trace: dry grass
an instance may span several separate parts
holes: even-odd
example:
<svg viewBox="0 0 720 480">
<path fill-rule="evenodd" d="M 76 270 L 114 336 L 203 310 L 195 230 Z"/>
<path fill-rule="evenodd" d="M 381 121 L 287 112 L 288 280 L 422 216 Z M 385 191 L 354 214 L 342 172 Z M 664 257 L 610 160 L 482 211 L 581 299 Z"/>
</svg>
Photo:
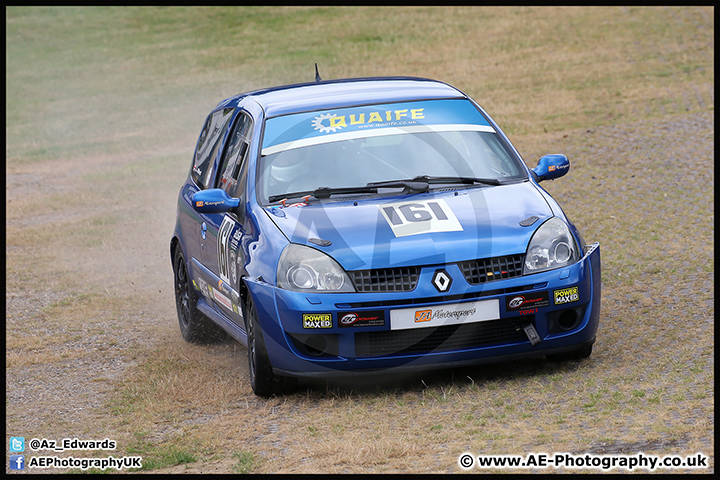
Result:
<svg viewBox="0 0 720 480">
<path fill-rule="evenodd" d="M 143 455 L 148 466 L 162 472 L 267 473 L 456 472 L 460 453 L 595 452 L 675 454 L 711 453 L 714 446 L 714 189 L 714 8 L 297 8 L 245 9 L 121 8 L 12 8 L 7 9 L 6 210 L 6 423 L 9 435 L 48 438 L 82 435 L 118 440 L 118 453 Z M 603 313 L 595 354 L 586 362 L 527 362 L 357 383 L 311 383 L 290 397 L 260 400 L 249 391 L 245 349 L 233 343 L 199 347 L 183 343 L 177 332 L 168 248 L 175 215 L 175 202 L 204 114 L 222 98 L 249 88 L 311 79 L 316 60 L 324 78 L 377 75 L 420 75 L 448 81 L 477 98 L 505 129 L 530 165 L 545 152 L 564 152 L 572 159 L 568 177 L 546 185 L 589 241 L 601 241 L 603 259 Z"/>
</svg>

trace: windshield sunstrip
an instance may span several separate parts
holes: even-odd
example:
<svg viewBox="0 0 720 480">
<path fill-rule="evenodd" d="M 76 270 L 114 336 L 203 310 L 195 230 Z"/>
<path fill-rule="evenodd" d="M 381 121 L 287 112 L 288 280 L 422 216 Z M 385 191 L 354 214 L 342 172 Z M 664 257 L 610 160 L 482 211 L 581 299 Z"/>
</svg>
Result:
<svg viewBox="0 0 720 480">
<path fill-rule="evenodd" d="M 377 105 L 370 105 L 294 114 L 267 119 L 262 144 L 262 155 L 268 155 L 288 149 L 340 140 L 409 133 L 459 131 L 469 131 L 496 132 L 489 122 L 471 102 L 465 99 L 416 101 Z"/>
<path fill-rule="evenodd" d="M 263 149 L 262 156 L 270 155 L 291 149 L 317 145 L 338 141 L 347 140 L 352 140 L 393 135 L 433 132 L 449 132 L 472 131 L 492 133 L 496 133 L 494 129 L 490 126 L 478 125 L 459 124 L 457 125 L 423 125 L 403 127 L 391 127 L 372 129 L 328 135 L 323 137 L 306 138 L 288 142 Z"/>
</svg>

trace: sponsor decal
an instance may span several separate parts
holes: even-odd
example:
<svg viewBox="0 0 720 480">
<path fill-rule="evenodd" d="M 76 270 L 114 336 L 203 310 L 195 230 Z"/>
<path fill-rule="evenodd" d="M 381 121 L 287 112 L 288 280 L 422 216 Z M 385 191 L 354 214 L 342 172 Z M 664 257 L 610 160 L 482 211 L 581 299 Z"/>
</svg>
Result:
<svg viewBox="0 0 720 480">
<path fill-rule="evenodd" d="M 212 290 L 211 288 L 204 279 L 200 278 L 199 277 L 197 285 L 197 288 L 201 291 L 202 295 L 208 299 L 212 299 Z"/>
<path fill-rule="evenodd" d="M 553 294 L 554 298 L 554 304 L 558 305 L 576 302 L 579 301 L 579 287 L 577 286 L 559 290 L 554 290 Z"/>
<path fill-rule="evenodd" d="M 303 314 L 302 321 L 303 319 L 303 328 L 306 329 L 332 328 L 332 315 L 329 313 L 317 313 L 315 314 Z"/>
<path fill-rule="evenodd" d="M 222 201 L 197 201 L 196 203 L 196 207 L 211 206 L 223 205 L 225 202 L 221 200 Z"/>
<path fill-rule="evenodd" d="M 362 113 L 346 115 L 340 115 L 333 113 L 324 114 L 314 117 L 312 124 L 314 130 L 318 130 L 322 133 L 332 133 L 349 125 L 356 125 L 360 126 L 375 123 L 383 124 L 395 121 L 396 122 L 404 121 L 408 119 L 414 120 L 425 119 L 424 108 L 406 109 L 373 111 L 366 113 Z"/>
<path fill-rule="evenodd" d="M 229 298 L 222 294 L 217 290 L 212 289 L 213 296 L 218 302 L 229 310 L 232 310 L 232 303 Z"/>
<path fill-rule="evenodd" d="M 446 311 L 448 310 L 439 309 L 434 312 L 432 316 L 433 319 L 444 319 L 451 318 L 462 319 L 465 317 L 470 317 L 476 313 L 476 308 L 472 308 L 470 309 Z"/>
<path fill-rule="evenodd" d="M 235 297 L 235 292 L 230 287 L 229 283 L 219 280 L 218 283 L 218 289 L 227 295 L 231 295 L 231 296 Z"/>
<path fill-rule="evenodd" d="M 368 311 L 362 312 L 338 312 L 338 327 L 354 327 L 377 326 L 385 326 L 385 315 L 384 311 Z"/>
<path fill-rule="evenodd" d="M 477 310 L 476 308 L 468 308 L 470 309 L 458 310 L 450 310 L 438 309 L 433 312 L 432 310 L 423 310 L 415 312 L 415 323 L 435 320 L 442 320 L 450 318 L 453 318 L 457 320 L 461 320 L 467 317 L 473 316 Z"/>
<path fill-rule="evenodd" d="M 378 136 L 437 131 L 481 131 L 494 132 L 494 129 L 470 101 L 458 99 L 449 99 L 415 102 L 404 102 L 380 105 L 369 105 L 335 109 L 327 111 L 301 113 L 276 117 L 267 120 L 262 145 L 262 155 L 270 155 L 281 151 L 345 139 L 369 138 Z"/>
<path fill-rule="evenodd" d="M 547 291 L 540 292 L 526 293 L 505 297 L 506 305 L 506 310 L 509 312 L 521 309 L 535 309 L 549 306 L 549 296 Z"/>
<path fill-rule="evenodd" d="M 231 246 L 229 254 L 229 268 L 231 276 L 232 285 L 237 285 L 237 270 L 235 266 L 237 259 L 237 254 L 235 250 L 234 251 Z"/>
<path fill-rule="evenodd" d="M 422 201 L 406 202 L 378 205 L 379 209 L 396 237 L 400 237 L 426 233 L 456 231 L 463 231 L 462 226 L 446 202 L 440 198 L 430 201 Z"/>
<path fill-rule="evenodd" d="M 220 279 L 226 283 L 230 283 L 229 273 L 231 268 L 235 266 L 230 264 L 229 252 L 230 248 L 229 242 L 232 232 L 235 227 L 235 222 L 227 214 L 223 219 L 218 231 L 217 242 L 219 275 Z"/>
<path fill-rule="evenodd" d="M 498 299 L 494 299 L 443 305 L 436 307 L 422 307 L 395 309 L 390 311 L 390 324 L 391 330 L 399 330 L 417 328 L 421 328 L 496 320 L 500 318 L 500 308 Z"/>
</svg>

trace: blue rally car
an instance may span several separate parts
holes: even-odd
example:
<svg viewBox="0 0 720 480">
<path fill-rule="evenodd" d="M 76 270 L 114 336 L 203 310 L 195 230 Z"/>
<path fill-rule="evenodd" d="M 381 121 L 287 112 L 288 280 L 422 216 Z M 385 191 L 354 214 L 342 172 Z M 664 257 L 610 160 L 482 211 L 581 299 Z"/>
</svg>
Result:
<svg viewBox="0 0 720 480">
<path fill-rule="evenodd" d="M 553 359 L 589 357 L 598 327 L 601 291 L 599 245 L 586 243 L 555 200 L 538 183 L 567 174 L 570 165 L 565 155 L 542 156 L 535 168 L 529 169 L 501 129 L 476 102 L 449 84 L 418 78 L 394 77 L 321 81 L 259 90 L 225 99 L 208 115 L 199 137 L 190 173 L 179 194 L 176 225 L 170 247 L 180 330 L 187 342 L 210 342 L 227 334 L 248 347 L 251 384 L 256 395 L 268 396 L 289 391 L 299 376 L 322 377 L 456 366 L 543 356 Z"/>
</svg>

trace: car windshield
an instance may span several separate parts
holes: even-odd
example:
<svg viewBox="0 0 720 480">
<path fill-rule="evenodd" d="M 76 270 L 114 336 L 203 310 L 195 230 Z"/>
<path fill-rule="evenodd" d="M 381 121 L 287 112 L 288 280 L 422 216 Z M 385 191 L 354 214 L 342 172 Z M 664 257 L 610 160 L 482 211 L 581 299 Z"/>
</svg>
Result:
<svg viewBox="0 0 720 480">
<path fill-rule="evenodd" d="M 442 179 L 441 183 L 453 183 L 454 178 L 509 181 L 527 178 L 525 171 L 490 124 L 468 100 L 435 100 L 349 108 L 323 112 L 313 112 L 274 118 L 267 121 L 257 178 L 258 198 L 264 205 L 281 196 L 313 191 L 324 187 L 350 190 L 378 182 L 407 181 L 422 177 Z"/>
</svg>

